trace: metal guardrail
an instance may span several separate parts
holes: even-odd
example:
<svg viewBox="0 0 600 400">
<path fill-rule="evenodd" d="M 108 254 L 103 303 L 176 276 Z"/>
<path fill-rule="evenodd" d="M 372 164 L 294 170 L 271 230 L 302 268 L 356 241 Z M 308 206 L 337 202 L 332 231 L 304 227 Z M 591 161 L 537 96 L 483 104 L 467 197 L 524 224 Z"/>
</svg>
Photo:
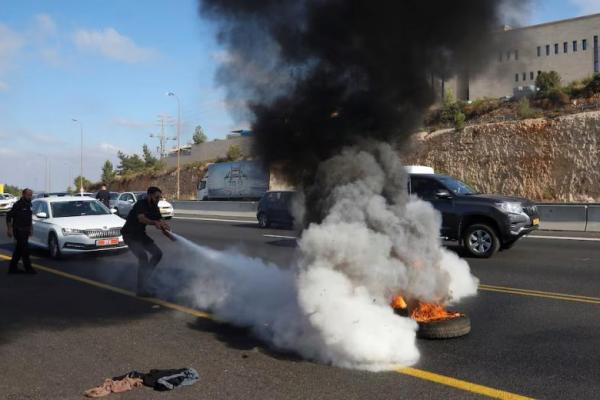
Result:
<svg viewBox="0 0 600 400">
<path fill-rule="evenodd" d="M 537 205 L 540 215 L 541 223 L 540 228 L 544 230 L 578 231 L 581 232 L 600 232 L 600 204 L 570 203 L 565 204 L 553 203 L 538 203 Z M 256 215 L 257 202 L 221 201 L 172 201 L 176 214 L 191 215 L 218 216 L 254 218 Z"/>
</svg>

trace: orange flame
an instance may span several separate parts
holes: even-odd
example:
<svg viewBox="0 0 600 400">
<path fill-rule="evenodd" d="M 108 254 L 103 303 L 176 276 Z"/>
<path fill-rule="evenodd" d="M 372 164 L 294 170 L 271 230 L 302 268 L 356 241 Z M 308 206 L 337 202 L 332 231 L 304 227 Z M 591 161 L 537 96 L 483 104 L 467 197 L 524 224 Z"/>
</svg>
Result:
<svg viewBox="0 0 600 400">
<path fill-rule="evenodd" d="M 460 317 L 462 314 L 455 312 L 448 312 L 442 305 L 422 302 L 416 302 L 416 306 L 414 306 L 410 312 L 410 317 L 418 322 L 429 322 Z M 391 303 L 391 307 L 397 310 L 402 310 L 407 309 L 408 306 L 406 301 L 402 296 L 398 295 L 393 298 Z"/>
<path fill-rule="evenodd" d="M 428 322 L 446 319 L 450 319 L 458 317 L 462 314 L 459 313 L 446 311 L 442 305 L 438 304 L 434 304 L 418 302 L 417 306 L 412 310 L 410 315 L 412 319 L 416 320 L 418 322 Z"/>
</svg>

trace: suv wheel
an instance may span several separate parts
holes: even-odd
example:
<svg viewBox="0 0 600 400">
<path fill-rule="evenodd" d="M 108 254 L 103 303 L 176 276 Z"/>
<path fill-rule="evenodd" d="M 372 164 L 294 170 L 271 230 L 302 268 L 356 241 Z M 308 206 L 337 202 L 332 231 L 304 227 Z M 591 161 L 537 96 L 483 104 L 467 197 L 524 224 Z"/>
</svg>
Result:
<svg viewBox="0 0 600 400">
<path fill-rule="evenodd" d="M 59 242 L 55 233 L 51 233 L 49 236 L 48 243 L 49 255 L 50 253 L 51 258 L 57 259 L 61 257 Z"/>
<path fill-rule="evenodd" d="M 463 238 L 463 244 L 466 249 L 472 256 L 480 258 L 488 258 L 490 257 L 499 250 L 500 245 L 498 237 L 494 229 L 486 224 L 473 224 L 466 229 Z"/>
<path fill-rule="evenodd" d="M 258 223 L 260 228 L 268 228 L 270 225 L 270 221 L 269 221 L 267 216 L 265 213 L 261 213 L 258 217 Z"/>
</svg>

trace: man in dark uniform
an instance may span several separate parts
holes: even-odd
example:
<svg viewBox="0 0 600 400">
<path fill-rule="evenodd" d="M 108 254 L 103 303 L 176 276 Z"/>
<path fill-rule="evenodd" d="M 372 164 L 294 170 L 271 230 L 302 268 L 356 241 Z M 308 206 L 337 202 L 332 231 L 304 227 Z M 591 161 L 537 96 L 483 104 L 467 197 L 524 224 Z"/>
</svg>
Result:
<svg viewBox="0 0 600 400">
<path fill-rule="evenodd" d="M 110 208 L 110 194 L 105 184 L 102 184 L 101 189 L 97 194 L 96 197 L 97 201 L 98 200 L 102 203 L 108 208 Z"/>
<path fill-rule="evenodd" d="M 158 204 L 162 196 L 161 190 L 156 187 L 149 187 L 146 196 L 138 200 L 128 215 L 126 222 L 121 231 L 125 243 L 137 258 L 139 263 L 138 272 L 137 291 L 137 295 L 143 297 L 150 297 L 154 295 L 148 288 L 148 280 L 154 269 L 162 257 L 162 252 L 150 237 L 146 233 L 146 225 L 153 225 L 169 238 L 173 240 L 168 224 L 162 220 Z M 149 260 L 147 252 L 150 253 L 151 257 Z"/>
<path fill-rule="evenodd" d="M 21 273 L 18 269 L 18 261 L 22 258 L 26 273 L 32 274 L 36 273 L 31 264 L 29 253 L 28 241 L 32 233 L 32 217 L 31 202 L 33 194 L 29 188 L 22 191 L 22 197 L 13 205 L 12 209 L 8 212 L 6 217 L 7 227 L 7 234 L 9 238 L 14 237 L 16 241 L 16 246 L 13 253 L 8 272 L 10 274 Z"/>
</svg>

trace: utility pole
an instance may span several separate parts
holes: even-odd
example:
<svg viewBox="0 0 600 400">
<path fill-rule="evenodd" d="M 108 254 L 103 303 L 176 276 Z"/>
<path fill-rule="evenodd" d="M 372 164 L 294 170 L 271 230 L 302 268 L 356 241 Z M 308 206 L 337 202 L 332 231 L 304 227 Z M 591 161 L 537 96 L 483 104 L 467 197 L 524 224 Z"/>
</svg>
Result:
<svg viewBox="0 0 600 400">
<path fill-rule="evenodd" d="M 76 119 L 72 119 L 72 121 L 79 124 L 80 126 L 81 143 L 80 160 L 80 180 L 79 178 L 80 184 L 80 193 L 82 196 L 84 191 L 83 186 L 83 127 L 81 121 L 80 121 Z"/>
<path fill-rule="evenodd" d="M 176 137 L 167 137 L 165 133 L 165 125 L 169 126 L 173 126 L 173 118 L 167 114 L 162 114 L 158 116 L 158 124 L 160 127 L 160 134 L 155 134 L 153 133 L 149 135 L 152 138 L 157 138 L 159 141 L 159 145 L 158 149 L 161 160 L 167 156 L 167 141 L 176 139 Z"/>
<path fill-rule="evenodd" d="M 181 151 L 180 140 L 180 131 L 181 113 L 180 100 L 178 96 L 173 92 L 168 92 L 167 95 L 175 98 L 177 102 L 178 115 L 177 118 L 177 200 L 181 199 L 180 198 L 180 155 Z"/>
</svg>

